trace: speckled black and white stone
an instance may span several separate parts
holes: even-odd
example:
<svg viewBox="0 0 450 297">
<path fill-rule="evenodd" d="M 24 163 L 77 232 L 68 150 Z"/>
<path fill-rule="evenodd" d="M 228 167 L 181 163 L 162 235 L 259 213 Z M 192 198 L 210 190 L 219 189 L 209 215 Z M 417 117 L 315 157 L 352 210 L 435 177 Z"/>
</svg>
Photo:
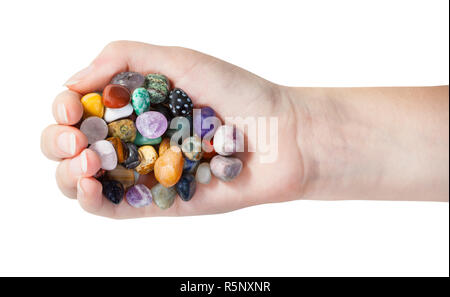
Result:
<svg viewBox="0 0 450 297">
<path fill-rule="evenodd" d="M 192 114 L 192 111 L 194 106 L 192 101 L 188 95 L 181 89 L 177 88 L 176 88 L 170 92 L 169 97 L 169 107 L 174 117 L 179 116 L 186 116 Z"/>
</svg>

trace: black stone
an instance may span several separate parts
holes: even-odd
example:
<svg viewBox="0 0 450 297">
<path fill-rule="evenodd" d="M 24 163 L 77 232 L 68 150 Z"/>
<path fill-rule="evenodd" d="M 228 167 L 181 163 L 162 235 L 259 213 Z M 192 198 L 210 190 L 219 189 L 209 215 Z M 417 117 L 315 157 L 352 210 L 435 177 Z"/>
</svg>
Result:
<svg viewBox="0 0 450 297">
<path fill-rule="evenodd" d="M 157 104 L 155 105 L 151 105 L 150 110 L 152 111 L 156 111 L 161 113 L 164 115 L 168 122 L 169 124 L 173 117 L 170 108 L 165 105 L 161 104 Z"/>
<path fill-rule="evenodd" d="M 115 204 L 119 204 L 123 199 L 125 191 L 123 186 L 120 182 L 112 180 L 103 180 L 102 183 L 103 189 L 102 191 L 104 196 L 110 201 Z"/>
<path fill-rule="evenodd" d="M 128 149 L 128 154 L 126 159 L 122 164 L 125 168 L 129 169 L 133 169 L 137 167 L 140 163 L 141 162 L 140 157 L 137 146 L 135 144 L 131 143 L 126 143 L 127 151 Z"/>
<path fill-rule="evenodd" d="M 178 116 L 187 116 L 192 114 L 192 111 L 194 106 L 192 101 L 186 93 L 182 90 L 178 88 L 176 88 L 170 92 L 169 97 L 169 107 L 173 116 L 175 117 Z"/>
</svg>

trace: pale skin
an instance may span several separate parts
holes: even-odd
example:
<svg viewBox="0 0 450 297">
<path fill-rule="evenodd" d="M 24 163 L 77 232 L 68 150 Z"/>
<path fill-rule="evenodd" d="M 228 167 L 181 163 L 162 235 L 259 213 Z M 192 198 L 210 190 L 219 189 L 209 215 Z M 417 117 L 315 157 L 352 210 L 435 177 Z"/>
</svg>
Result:
<svg viewBox="0 0 450 297">
<path fill-rule="evenodd" d="M 57 96 L 53 104 L 53 113 L 57 123 L 46 128 L 42 134 L 41 150 L 48 158 L 59 162 L 56 174 L 57 183 L 64 195 L 77 199 L 83 209 L 91 213 L 112 218 L 129 218 L 163 216 L 179 216 L 221 213 L 259 204 L 303 199 L 320 200 L 390 200 L 449 201 L 449 86 L 389 88 L 296 88 L 277 85 L 233 65 L 207 55 L 186 48 L 156 46 L 137 42 L 117 41 L 109 44 L 91 64 L 68 80 L 66 84 L 68 89 Z M 161 210 L 155 204 L 139 209 L 133 208 L 124 201 L 115 206 L 103 197 L 101 184 L 92 176 L 100 169 L 100 161 L 97 155 L 87 148 L 87 138 L 74 126 L 82 116 L 83 110 L 80 100 L 83 94 L 103 89 L 109 82 L 113 75 L 123 71 L 134 71 L 142 73 L 162 73 L 169 77 L 175 86 L 184 89 L 198 106 L 211 106 L 223 118 L 230 116 L 274 116 L 279 118 L 278 159 L 276 163 L 261 164 L 258 152 L 245 152 L 236 154 L 244 163 L 244 169 L 236 180 L 226 183 L 213 178 L 209 185 L 198 185 L 194 198 L 189 203 L 177 198 L 171 209 Z M 156 180 L 142 176 L 140 182 L 152 187 Z"/>
</svg>

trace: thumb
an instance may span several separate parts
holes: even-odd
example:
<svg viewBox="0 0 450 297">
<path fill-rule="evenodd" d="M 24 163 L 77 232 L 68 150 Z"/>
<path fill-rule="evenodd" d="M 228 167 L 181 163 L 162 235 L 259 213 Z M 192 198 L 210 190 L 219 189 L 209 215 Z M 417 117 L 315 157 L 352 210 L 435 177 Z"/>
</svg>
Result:
<svg viewBox="0 0 450 297">
<path fill-rule="evenodd" d="M 120 72 L 127 71 L 133 71 L 145 74 L 154 72 L 164 74 L 171 78 L 176 79 L 182 75 L 183 67 L 175 67 L 177 53 L 175 49 L 170 47 L 157 46 L 143 43 L 127 41 L 115 41 L 108 44 L 89 66 L 72 76 L 64 85 L 73 91 L 83 94 L 96 91 L 101 91 L 111 80 L 113 76 Z"/>
</svg>

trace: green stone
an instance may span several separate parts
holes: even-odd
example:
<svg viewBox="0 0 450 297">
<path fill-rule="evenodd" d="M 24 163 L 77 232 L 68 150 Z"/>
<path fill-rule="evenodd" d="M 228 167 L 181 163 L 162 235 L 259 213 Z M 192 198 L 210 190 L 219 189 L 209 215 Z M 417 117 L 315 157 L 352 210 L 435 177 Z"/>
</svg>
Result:
<svg viewBox="0 0 450 297">
<path fill-rule="evenodd" d="M 139 115 L 149 110 L 150 108 L 150 97 L 149 93 L 146 88 L 141 87 L 135 89 L 132 94 L 132 98 L 131 99 L 133 108 L 136 114 Z"/>
<path fill-rule="evenodd" d="M 148 74 L 146 77 L 145 86 L 150 96 L 150 103 L 155 104 L 163 103 L 167 99 L 169 92 L 170 88 L 170 84 L 168 78 L 161 74 Z"/>
<path fill-rule="evenodd" d="M 177 194 L 175 189 L 173 188 L 175 187 L 167 188 L 166 188 L 159 183 L 152 187 L 151 190 L 153 200 L 158 207 L 162 209 L 167 209 L 171 207 L 174 202 L 175 198 Z"/>
<path fill-rule="evenodd" d="M 144 137 L 139 131 L 136 131 L 136 137 L 134 140 L 134 144 L 138 146 L 149 145 L 156 145 L 158 144 L 162 141 L 162 137 L 154 138 L 152 139 Z"/>
</svg>

